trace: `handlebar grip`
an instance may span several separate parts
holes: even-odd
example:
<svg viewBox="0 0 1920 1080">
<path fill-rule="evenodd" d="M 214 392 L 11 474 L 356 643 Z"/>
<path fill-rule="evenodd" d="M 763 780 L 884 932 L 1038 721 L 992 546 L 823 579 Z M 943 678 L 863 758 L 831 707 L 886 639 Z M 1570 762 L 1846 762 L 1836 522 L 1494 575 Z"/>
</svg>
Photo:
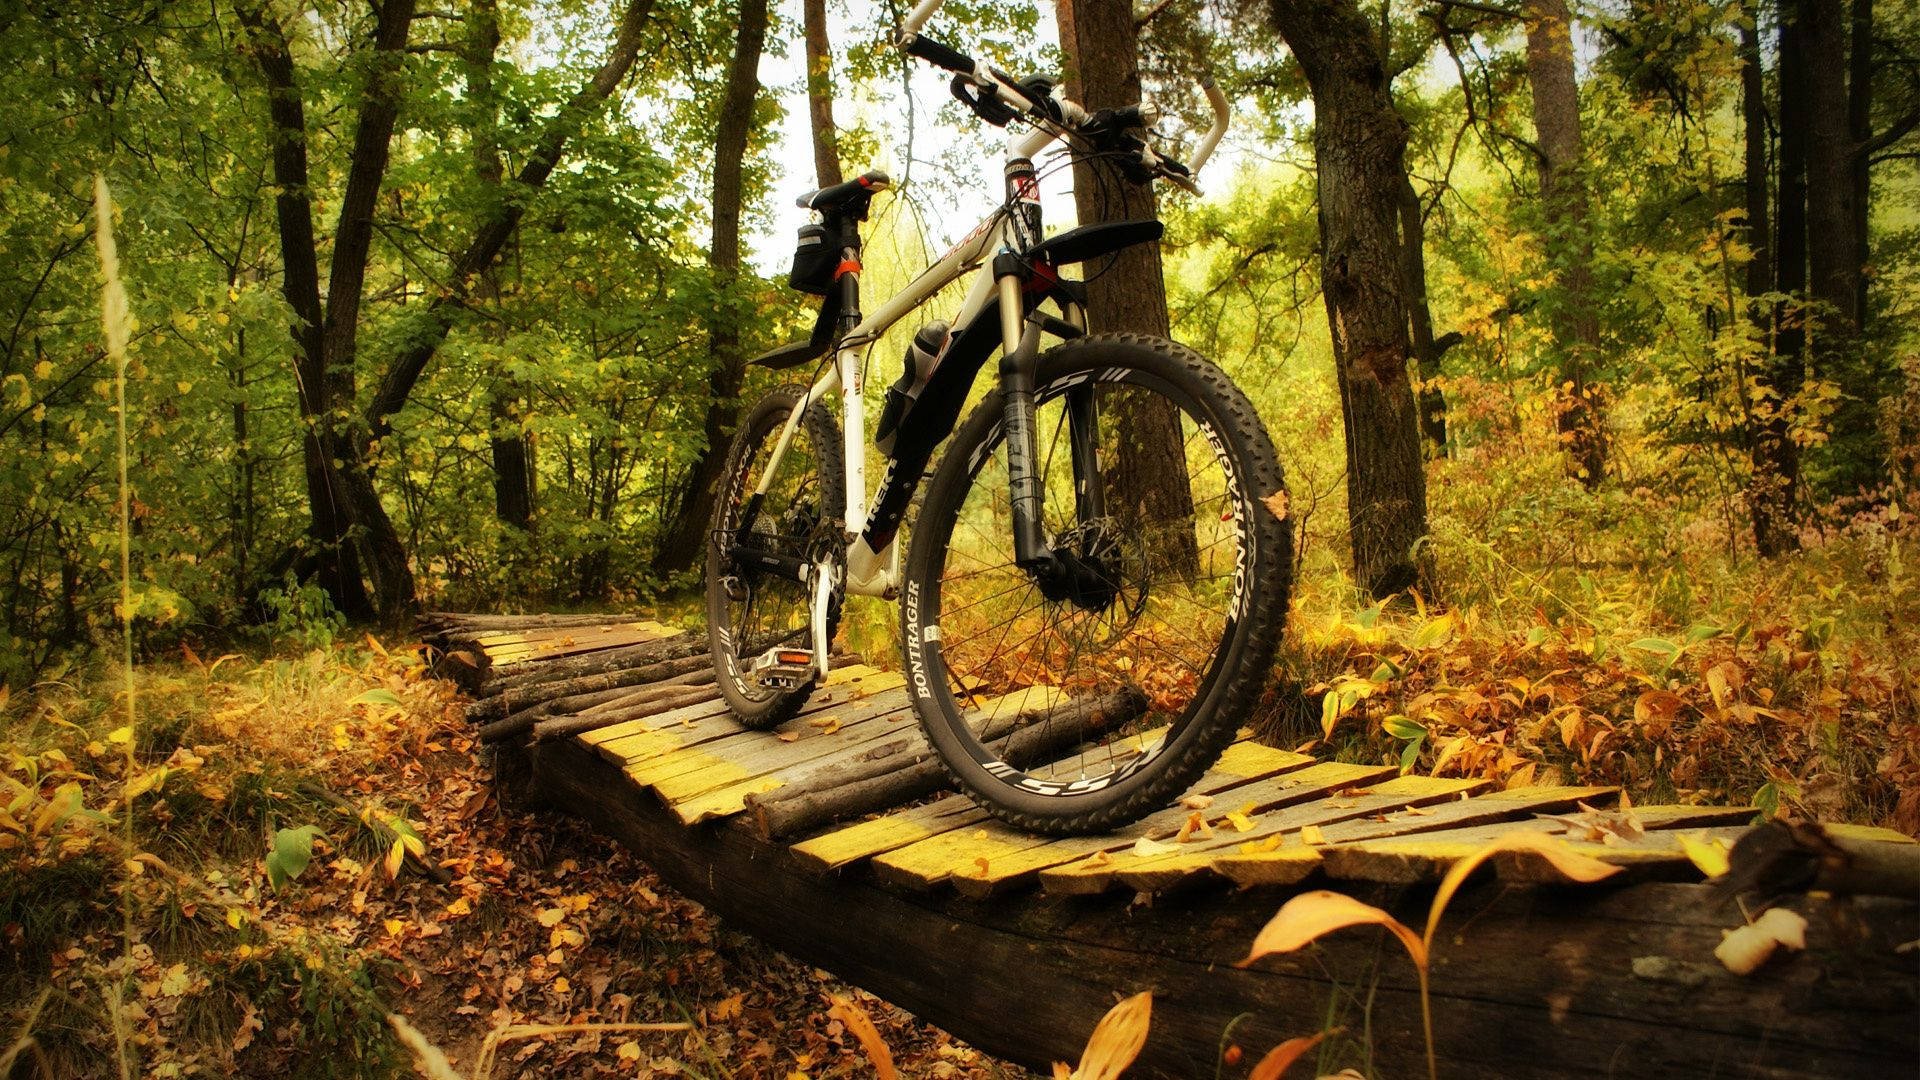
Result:
<svg viewBox="0 0 1920 1080">
<path fill-rule="evenodd" d="M 952 47 L 915 32 L 903 45 L 908 54 L 927 61 L 946 70 L 963 74 L 971 74 L 976 68 L 976 61 Z"/>
</svg>

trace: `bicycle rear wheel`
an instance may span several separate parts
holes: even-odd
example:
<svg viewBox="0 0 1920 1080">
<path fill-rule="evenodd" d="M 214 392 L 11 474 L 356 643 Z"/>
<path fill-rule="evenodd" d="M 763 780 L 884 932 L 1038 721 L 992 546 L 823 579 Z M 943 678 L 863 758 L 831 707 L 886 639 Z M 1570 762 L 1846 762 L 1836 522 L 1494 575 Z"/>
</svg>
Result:
<svg viewBox="0 0 1920 1080">
<path fill-rule="evenodd" d="M 813 691 L 811 675 L 800 681 L 780 670 L 778 651 L 806 652 L 829 649 L 840 611 L 838 594 L 830 607 L 825 641 L 814 641 L 810 617 L 811 589 L 794 574 L 781 571 L 810 566 L 829 545 L 840 543 L 846 506 L 839 429 L 823 405 L 808 407 L 762 497 L 757 494 L 789 417 L 808 392 L 804 386 L 784 386 L 761 398 L 743 419 L 729 451 L 721 488 L 716 498 L 706 565 L 708 636 L 718 687 L 736 718 L 749 727 L 772 728 L 793 717 Z M 753 557 L 742 556 L 741 547 L 753 549 Z"/>
<path fill-rule="evenodd" d="M 1250 403 L 1216 366 L 1176 343 L 1136 336 L 1105 336 L 1072 341 L 1041 356 L 1036 373 L 1034 432 L 1047 542 L 1080 568 L 1066 581 L 1016 565 L 1000 391 L 990 394 L 960 429 L 937 469 L 913 535 L 902 608 L 903 642 L 916 707 L 929 740 L 957 783 L 994 815 L 1025 829 L 1061 835 L 1107 830 L 1168 805 L 1219 757 L 1259 698 L 1281 635 L 1290 595 L 1292 539 L 1277 456 Z M 1137 435 L 1149 415 L 1177 423 L 1178 439 L 1148 448 Z"/>
</svg>

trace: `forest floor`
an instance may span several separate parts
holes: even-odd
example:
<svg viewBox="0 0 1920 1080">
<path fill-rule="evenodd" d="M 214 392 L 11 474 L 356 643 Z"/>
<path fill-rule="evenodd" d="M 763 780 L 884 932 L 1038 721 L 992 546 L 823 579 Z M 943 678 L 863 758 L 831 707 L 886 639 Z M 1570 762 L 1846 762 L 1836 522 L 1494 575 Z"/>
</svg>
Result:
<svg viewBox="0 0 1920 1080">
<path fill-rule="evenodd" d="M 127 725 L 120 673 L 70 673 L 31 703 L 0 704 L 10 737 L 0 777 L 0 1007 L 13 1026 L 0 1037 L 0 1076 L 119 1076 L 123 1056 L 141 1076 L 411 1076 L 410 1055 L 396 1042 L 386 1014 L 403 1015 L 451 1062 L 452 1074 L 472 1080 L 487 1037 L 511 1025 L 680 1024 L 680 1030 L 521 1033 L 500 1041 L 492 1075 L 768 1078 L 779 1080 L 873 1075 L 853 1026 L 868 1015 L 905 1076 L 984 1079 L 1028 1075 L 721 924 L 611 842 L 562 817 L 500 807 L 450 687 L 427 676 L 419 653 L 387 648 L 373 639 L 261 660 L 232 656 L 142 667 L 136 685 L 137 725 Z"/>
</svg>

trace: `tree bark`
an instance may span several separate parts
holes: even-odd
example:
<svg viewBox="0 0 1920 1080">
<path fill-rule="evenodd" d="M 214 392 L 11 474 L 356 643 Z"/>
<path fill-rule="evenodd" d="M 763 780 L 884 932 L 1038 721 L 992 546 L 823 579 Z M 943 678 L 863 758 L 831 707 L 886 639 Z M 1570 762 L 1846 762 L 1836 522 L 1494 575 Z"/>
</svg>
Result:
<svg viewBox="0 0 1920 1080">
<path fill-rule="evenodd" d="M 753 106 L 761 88 L 757 72 L 768 22 L 767 0 L 742 0 L 736 45 L 723 96 L 714 145 L 711 240 L 708 260 L 719 301 L 708 329 L 709 402 L 705 417 L 703 449 L 685 476 L 653 562 L 654 571 L 666 576 L 695 566 L 701 556 L 730 437 L 737 418 L 746 358 L 741 353 L 737 313 L 731 296 L 740 265 L 739 237 L 744 161 L 752 128 Z M 850 498 L 864 498 L 864 493 L 849 493 Z"/>
<path fill-rule="evenodd" d="M 1128 433 L 1114 456 L 1106 484 L 1122 515 L 1135 515 L 1139 522 L 1191 522 L 1194 512 L 1178 412 L 1165 398 L 1139 399 L 1128 394 L 1102 403 L 1119 429 Z M 1057 33 L 1068 63 L 1065 84 L 1067 95 L 1092 111 L 1136 105 L 1141 101 L 1138 28 L 1130 0 L 1056 0 Z M 1171 335 L 1160 250 L 1157 243 L 1126 248 L 1115 256 L 1110 266 L 1089 268 L 1087 287 L 1089 329 L 1096 332 L 1131 332 L 1165 339 Z M 1135 184 L 1109 162 L 1082 162 L 1074 165 L 1075 207 L 1079 224 L 1157 219 L 1157 204 L 1152 184 Z M 1160 553 L 1171 566 L 1189 567 L 1197 561 L 1198 544 L 1190 528 L 1168 534 L 1172 550 Z"/>
<path fill-rule="evenodd" d="M 283 29 L 260 8 L 241 5 L 235 13 L 251 37 L 251 52 L 267 86 L 272 138 L 276 212 L 282 264 L 281 291 L 291 311 L 297 405 L 303 426 L 302 454 L 309 509 L 309 538 L 314 546 L 319 580 L 338 610 L 357 620 L 372 616 L 357 554 L 352 544 L 347 497 L 332 463 L 338 456 L 326 370 L 324 336 L 325 317 L 320 300 L 317 246 L 313 227 L 303 100 L 296 69 Z"/>
<path fill-rule="evenodd" d="M 1851 158 L 1854 264 L 1862 270 L 1857 277 L 1854 307 L 1856 326 L 1864 334 L 1870 317 L 1868 301 L 1869 277 L 1864 270 L 1871 260 L 1869 228 L 1871 186 L 1869 142 L 1872 138 L 1873 0 L 1851 0 L 1851 40 L 1849 48 L 1848 115 Z"/>
<path fill-rule="evenodd" d="M 837 130 L 832 110 L 833 92 L 831 77 L 832 62 L 825 0 L 803 0 L 803 22 L 810 124 L 818 185 L 823 188 L 843 183 L 843 175 L 837 147 Z"/>
<path fill-rule="evenodd" d="M 1848 22 L 1842 0 L 1797 0 L 1806 60 L 1808 294 L 1812 302 L 1808 319 L 1812 361 L 1820 377 L 1836 382 L 1843 393 L 1830 419 L 1830 460 L 1841 494 L 1875 486 L 1883 476 L 1884 449 L 1877 429 L 1880 380 L 1874 364 L 1859 346 L 1859 301 L 1862 272 L 1857 247 L 1854 162 L 1846 82 Z"/>
<path fill-rule="evenodd" d="M 1787 408 L 1795 388 L 1783 385 L 1783 372 L 1770 344 L 1775 307 L 1760 299 L 1774 288 L 1774 269 L 1768 195 L 1768 122 L 1757 21 L 1741 29 L 1746 237 L 1752 253 L 1746 272 L 1749 319 L 1759 352 L 1752 392 L 1744 390 L 1750 401 L 1750 475 L 1747 493 L 1757 552 L 1768 559 L 1799 547 L 1794 527 L 1793 501 L 1798 475 L 1798 452 L 1790 437 Z M 1750 18 L 1755 12 L 1751 3 L 1747 10 Z"/>
<path fill-rule="evenodd" d="M 1557 295 L 1549 310 L 1558 358 L 1557 425 L 1569 458 L 1569 470 L 1590 491 L 1604 480 L 1607 445 L 1599 388 L 1589 376 L 1598 354 L 1599 330 L 1591 278 L 1591 244 L 1587 234 L 1588 196 L 1582 172 L 1584 149 L 1571 40 L 1571 16 L 1565 0 L 1525 0 L 1528 73 L 1539 154 L 1542 205 L 1546 227 L 1545 246 L 1555 275 Z"/>
<path fill-rule="evenodd" d="M 1415 400 L 1407 368 L 1411 349 L 1400 252 L 1399 205 L 1407 177 L 1405 165 L 1406 128 L 1393 103 L 1377 36 L 1353 0 L 1271 0 L 1270 18 L 1303 67 L 1315 105 L 1314 132 L 1324 295 L 1329 317 L 1346 440 L 1349 533 L 1357 582 L 1377 598 L 1430 582 L 1430 562 L 1415 549 L 1427 532 L 1426 495 Z"/>
<path fill-rule="evenodd" d="M 296 72 L 284 34 L 260 8 L 241 8 L 237 16 L 252 34 L 255 59 L 268 86 L 271 118 L 276 140 L 274 160 L 283 265 L 283 290 L 293 311 L 300 407 L 308 428 L 304 450 L 315 539 L 323 558 L 322 576 L 340 609 L 357 618 L 377 610 L 390 618 L 412 607 L 416 595 L 405 548 L 380 498 L 373 478 L 380 440 L 450 328 L 475 276 L 493 263 L 526 209 L 525 193 L 485 208 L 476 234 L 450 268 L 447 290 L 427 305 L 420 326 L 389 364 L 364 410 L 354 413 L 357 326 L 372 238 L 372 216 L 386 172 L 389 147 L 399 108 L 398 72 L 415 6 L 413 0 L 391 0 L 378 9 L 374 63 L 370 64 L 332 248 L 328 299 L 324 311 L 319 300 L 317 251 L 306 165 L 306 134 Z M 630 0 L 608 59 L 549 124 L 515 180 L 521 193 L 544 186 L 578 124 L 607 98 L 631 69 L 652 0 Z M 362 573 L 372 579 L 377 604 L 368 605 Z M 335 428 L 335 416 L 349 417 L 347 431 Z M 357 542 L 364 567 L 347 541 Z"/>
<path fill-rule="evenodd" d="M 466 89 L 467 129 L 475 174 L 485 205 L 498 205 L 504 196 L 500 189 L 505 170 L 499 148 L 499 99 L 493 83 L 493 69 L 500 40 L 498 12 L 495 0 L 471 0 L 465 21 L 466 37 L 462 44 L 462 64 Z M 488 390 L 490 425 L 489 438 L 492 461 L 496 519 L 523 532 L 531 529 L 534 510 L 534 465 L 525 427 L 524 397 L 519 382 L 502 372 L 492 376 Z M 474 287 L 479 298 L 497 309 L 501 291 L 497 263 L 481 270 Z M 489 340 L 497 343 L 505 339 L 505 324 L 496 318 L 485 331 Z"/>
<path fill-rule="evenodd" d="M 1458 333 L 1449 333 L 1436 340 L 1426 291 L 1424 253 L 1424 218 L 1420 199 L 1409 181 L 1404 184 L 1400 197 L 1401 243 L 1401 270 L 1408 301 L 1412 346 L 1420 382 L 1417 399 L 1420 429 L 1436 455 L 1444 455 L 1448 437 L 1446 399 L 1438 383 L 1442 375 L 1441 360 L 1445 352 L 1461 339 Z"/>
</svg>

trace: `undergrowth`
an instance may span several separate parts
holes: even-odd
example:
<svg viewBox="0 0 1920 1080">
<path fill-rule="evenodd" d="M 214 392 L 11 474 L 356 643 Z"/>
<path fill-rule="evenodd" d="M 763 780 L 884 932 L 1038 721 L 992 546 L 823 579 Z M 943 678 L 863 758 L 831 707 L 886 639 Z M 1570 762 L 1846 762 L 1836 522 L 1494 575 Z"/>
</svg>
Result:
<svg viewBox="0 0 1920 1080">
<path fill-rule="evenodd" d="M 491 1032 L 511 1026 L 694 1021 L 686 1031 L 559 1030 L 501 1044 L 497 1075 L 763 1077 L 859 1075 L 858 1043 L 829 1012 L 836 997 L 855 993 L 713 921 L 698 906 L 659 887 L 651 872 L 574 823 L 505 812 L 497 803 L 453 691 L 427 675 L 419 654 L 367 639 L 284 655 L 199 657 L 144 665 L 137 674 L 140 725 L 125 725 L 120 671 L 87 667 L 0 703 L 0 1048 L 0 1077 L 120 1076 L 115 1029 L 125 1036 L 133 1076 L 399 1077 L 413 1072 L 386 1016 L 400 1013 L 466 1070 Z M 1016 1074 L 870 998 L 867 1007 L 916 1075 L 978 1078 Z M 135 814 L 131 849 L 121 826 L 130 796 Z M 124 891 L 134 913 L 130 936 L 121 924 Z"/>
<path fill-rule="evenodd" d="M 1393 761 L 1421 774 L 1486 777 L 1504 783 L 1621 784 L 1639 801 L 1722 802 L 1920 832 L 1920 688 L 1909 659 L 1920 647 L 1920 499 L 1888 497 L 1860 511 L 1828 513 L 1803 533 L 1804 550 L 1776 560 L 1757 560 L 1738 533 L 1743 524 L 1694 514 L 1650 488 L 1555 497 L 1574 485 L 1556 476 L 1501 477 L 1495 469 L 1438 490 L 1431 542 L 1439 575 L 1434 603 L 1412 595 L 1370 605 L 1352 588 L 1322 540 L 1298 589 L 1280 674 L 1285 693 L 1267 710 L 1266 731 L 1283 745 L 1310 744 L 1345 760 Z M 1438 467 L 1439 475 L 1459 477 L 1456 461 Z"/>
</svg>

